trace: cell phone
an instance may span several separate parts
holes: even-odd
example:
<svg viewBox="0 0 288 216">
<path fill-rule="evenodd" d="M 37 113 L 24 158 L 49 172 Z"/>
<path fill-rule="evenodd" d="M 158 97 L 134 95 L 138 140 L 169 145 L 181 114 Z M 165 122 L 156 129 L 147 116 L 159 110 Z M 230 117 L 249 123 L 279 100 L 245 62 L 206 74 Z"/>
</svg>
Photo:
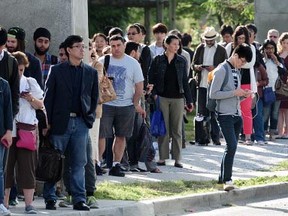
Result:
<svg viewBox="0 0 288 216">
<path fill-rule="evenodd" d="M 114 80 L 114 77 L 112 77 L 108 76 L 108 79 L 112 81 Z"/>
<path fill-rule="evenodd" d="M 20 94 L 20 96 L 23 96 L 30 93 L 31 92 L 26 91 L 22 91 Z"/>
<path fill-rule="evenodd" d="M 202 68 L 207 68 L 211 66 L 206 65 L 202 65 Z"/>
</svg>

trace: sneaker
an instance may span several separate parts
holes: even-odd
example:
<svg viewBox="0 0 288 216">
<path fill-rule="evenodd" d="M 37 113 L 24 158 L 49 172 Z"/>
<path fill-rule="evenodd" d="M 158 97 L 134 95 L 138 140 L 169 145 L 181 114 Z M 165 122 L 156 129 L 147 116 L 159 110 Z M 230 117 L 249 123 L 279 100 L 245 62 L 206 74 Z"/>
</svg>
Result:
<svg viewBox="0 0 288 216">
<path fill-rule="evenodd" d="M 86 204 L 91 208 L 99 209 L 97 208 L 99 208 L 99 205 L 95 197 L 93 196 L 89 196 L 88 195 Z"/>
<path fill-rule="evenodd" d="M 113 176 L 124 177 L 125 175 L 125 174 L 121 169 L 121 165 L 119 164 L 117 164 L 111 168 L 109 172 L 109 175 Z"/>
<path fill-rule="evenodd" d="M 29 205 L 25 207 L 25 213 L 28 214 L 37 214 L 37 212 L 35 208 L 31 205 Z"/>
<path fill-rule="evenodd" d="M 73 204 L 72 201 L 72 196 L 70 195 L 68 195 L 64 200 L 59 202 L 59 207 L 68 207 L 68 206 Z"/>
<path fill-rule="evenodd" d="M 15 206 L 19 204 L 18 200 L 16 199 L 18 198 L 9 200 L 9 206 Z"/>
<path fill-rule="evenodd" d="M 49 200 L 47 201 L 46 202 L 46 209 L 49 210 L 56 210 L 56 205 L 55 207 L 56 203 L 56 200 Z"/>
<path fill-rule="evenodd" d="M 234 189 L 237 187 L 234 186 L 232 181 L 228 181 L 224 183 L 223 188 L 225 191 L 229 191 Z"/>
<path fill-rule="evenodd" d="M 244 140 L 246 141 L 242 144 L 247 145 L 253 145 L 253 142 L 249 139 L 248 140 Z"/>
<path fill-rule="evenodd" d="M 2 204 L 0 204 L 0 215 L 3 216 L 10 216 L 11 214 L 11 212 Z"/>
<path fill-rule="evenodd" d="M 255 141 L 255 144 L 258 145 L 265 145 L 265 142 L 261 140 L 257 141 Z"/>
</svg>

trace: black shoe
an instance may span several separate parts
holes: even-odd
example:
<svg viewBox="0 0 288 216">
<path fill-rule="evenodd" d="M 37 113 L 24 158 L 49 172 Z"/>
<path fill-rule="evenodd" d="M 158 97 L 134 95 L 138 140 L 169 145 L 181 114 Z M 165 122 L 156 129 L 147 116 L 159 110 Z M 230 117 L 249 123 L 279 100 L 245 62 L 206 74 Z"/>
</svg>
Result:
<svg viewBox="0 0 288 216">
<path fill-rule="evenodd" d="M 56 210 L 56 200 L 50 200 L 46 201 L 46 209 L 49 210 Z"/>
<path fill-rule="evenodd" d="M 101 175 L 105 174 L 103 172 L 103 169 L 97 164 L 95 164 L 96 174 L 97 175 L 101 176 Z"/>
<path fill-rule="evenodd" d="M 175 161 L 174 166 L 178 168 L 183 168 L 183 165 L 180 163 L 176 163 Z"/>
<path fill-rule="evenodd" d="M 121 167 L 120 164 L 117 164 L 111 168 L 109 172 L 109 175 L 113 176 L 124 177 L 125 175 L 125 173 L 121 171 Z"/>
<path fill-rule="evenodd" d="M 85 204 L 85 202 L 81 201 L 79 202 L 74 205 L 73 206 L 74 211 L 75 210 L 86 211 L 90 211 L 90 207 Z"/>
<path fill-rule="evenodd" d="M 157 164 L 159 166 L 165 166 L 166 165 L 165 161 L 161 162 L 162 161 L 158 161 Z"/>
<path fill-rule="evenodd" d="M 221 143 L 218 139 L 218 141 L 213 141 L 213 145 L 221 145 Z"/>
</svg>

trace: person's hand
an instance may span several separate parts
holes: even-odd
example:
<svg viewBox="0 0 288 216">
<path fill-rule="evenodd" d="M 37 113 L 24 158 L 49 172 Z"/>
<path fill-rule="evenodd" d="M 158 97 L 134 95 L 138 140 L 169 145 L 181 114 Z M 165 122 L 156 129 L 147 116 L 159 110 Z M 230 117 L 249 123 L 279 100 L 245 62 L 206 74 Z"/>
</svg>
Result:
<svg viewBox="0 0 288 216">
<path fill-rule="evenodd" d="M 185 110 L 188 112 L 192 112 L 194 108 L 193 104 L 191 102 L 190 104 L 186 104 L 185 106 Z"/>
<path fill-rule="evenodd" d="M 213 66 L 207 66 L 205 69 L 210 72 L 210 71 L 214 70 L 215 67 Z"/>
<path fill-rule="evenodd" d="M 152 84 L 147 84 L 146 89 L 146 94 L 150 94 L 153 89 L 154 85 Z"/>
<path fill-rule="evenodd" d="M 248 98 L 249 97 L 254 93 L 250 90 L 248 89 L 243 90 L 245 91 L 244 97 Z"/>
<path fill-rule="evenodd" d="M 143 118 L 146 118 L 146 112 L 141 106 L 137 104 L 135 107 L 136 112 L 140 114 Z"/>
<path fill-rule="evenodd" d="M 12 144 L 12 131 L 8 130 L 7 130 L 5 134 L 2 136 L 1 141 L 3 144 L 4 142 L 5 147 L 9 148 Z"/>
<path fill-rule="evenodd" d="M 22 98 L 28 101 L 29 102 L 31 102 L 33 98 L 32 94 L 29 92 L 27 93 L 21 94 L 21 98 Z"/>
<path fill-rule="evenodd" d="M 203 69 L 202 65 L 194 65 L 194 68 L 198 71 L 202 71 Z"/>
<path fill-rule="evenodd" d="M 240 88 L 238 88 L 234 90 L 234 94 L 235 96 L 239 96 L 240 97 L 244 96 L 246 96 L 244 95 L 248 93 L 244 90 Z"/>
</svg>

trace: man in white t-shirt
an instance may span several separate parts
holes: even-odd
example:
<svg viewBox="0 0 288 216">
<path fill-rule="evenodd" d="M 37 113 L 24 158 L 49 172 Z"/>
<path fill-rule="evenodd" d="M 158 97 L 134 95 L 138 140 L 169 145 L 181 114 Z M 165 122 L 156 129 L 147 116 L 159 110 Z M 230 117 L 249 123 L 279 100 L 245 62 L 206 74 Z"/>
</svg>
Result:
<svg viewBox="0 0 288 216">
<path fill-rule="evenodd" d="M 137 112 L 145 117 L 146 113 L 141 107 L 139 103 L 141 97 L 143 93 L 143 84 L 144 78 L 139 63 L 131 57 L 125 54 L 125 41 L 123 37 L 115 35 L 108 40 L 111 47 L 111 52 L 112 52 L 107 70 L 107 75 L 113 79 L 113 86 L 117 95 L 117 99 L 103 104 L 103 114 L 100 123 L 100 127 L 99 142 L 105 142 L 105 138 L 111 138 L 115 135 L 112 151 L 113 149 L 113 167 L 109 170 L 109 175 L 123 177 L 126 175 L 121 171 L 120 164 L 124 151 L 126 143 L 126 137 L 131 137 L 133 130 L 135 112 Z M 99 59 L 99 62 L 104 63 L 105 56 Z"/>
</svg>

